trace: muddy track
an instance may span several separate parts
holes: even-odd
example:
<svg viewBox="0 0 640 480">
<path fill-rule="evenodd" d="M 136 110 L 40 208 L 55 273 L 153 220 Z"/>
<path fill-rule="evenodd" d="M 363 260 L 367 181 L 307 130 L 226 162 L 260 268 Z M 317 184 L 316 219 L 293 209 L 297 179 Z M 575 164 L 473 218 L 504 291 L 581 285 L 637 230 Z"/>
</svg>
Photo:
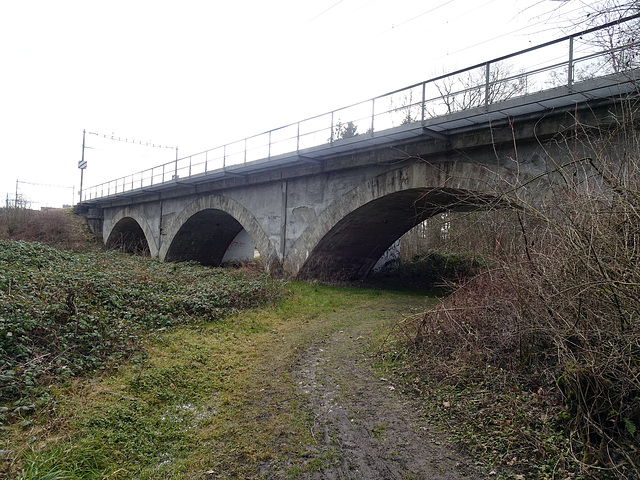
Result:
<svg viewBox="0 0 640 480">
<path fill-rule="evenodd" d="M 324 457 L 323 464 L 318 471 L 307 474 L 304 478 L 313 480 L 352 479 L 365 480 L 372 479 L 437 479 L 450 480 L 478 478 L 483 477 L 474 469 L 472 460 L 439 440 L 443 438 L 427 427 L 414 406 L 387 379 L 375 377 L 371 368 L 369 356 L 365 354 L 365 342 L 370 327 L 361 325 L 325 336 L 314 343 L 304 352 L 294 373 L 299 386 L 307 397 L 314 416 L 313 434 Z"/>
</svg>

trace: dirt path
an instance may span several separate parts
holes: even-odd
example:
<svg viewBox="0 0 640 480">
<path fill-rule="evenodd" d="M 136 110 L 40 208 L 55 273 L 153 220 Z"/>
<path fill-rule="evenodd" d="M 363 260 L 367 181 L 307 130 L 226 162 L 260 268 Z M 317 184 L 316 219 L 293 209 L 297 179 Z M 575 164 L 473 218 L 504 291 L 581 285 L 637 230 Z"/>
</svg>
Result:
<svg viewBox="0 0 640 480">
<path fill-rule="evenodd" d="M 300 388 L 306 394 L 314 414 L 314 436 L 326 453 L 322 470 L 308 474 L 304 478 L 313 480 L 328 479 L 378 479 L 441 479 L 445 480 L 482 478 L 474 469 L 472 460 L 440 443 L 438 435 L 428 429 L 408 400 L 387 379 L 374 377 L 369 358 L 365 353 L 365 341 L 374 325 L 360 324 L 327 335 L 316 341 L 306 350 L 299 363 L 295 375 Z"/>
</svg>

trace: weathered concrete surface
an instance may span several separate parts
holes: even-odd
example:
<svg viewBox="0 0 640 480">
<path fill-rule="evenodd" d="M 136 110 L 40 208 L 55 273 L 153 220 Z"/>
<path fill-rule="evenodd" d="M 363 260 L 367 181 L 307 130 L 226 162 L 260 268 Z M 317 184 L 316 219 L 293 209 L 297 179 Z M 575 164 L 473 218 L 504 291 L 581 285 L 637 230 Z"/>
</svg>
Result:
<svg viewBox="0 0 640 480">
<path fill-rule="evenodd" d="M 235 237 L 227 249 L 222 259 L 223 264 L 246 261 L 255 259 L 255 246 L 249 234 L 243 229 Z"/>
<path fill-rule="evenodd" d="M 269 271 L 283 271 L 287 276 L 359 278 L 368 274 L 382 254 L 404 233 L 425 219 L 446 209 L 466 209 L 498 202 L 540 202 L 553 184 L 560 184 L 569 173 L 560 164 L 572 164 L 589 153 L 577 149 L 580 142 L 565 142 L 574 133 L 577 115 L 582 122 L 606 129 L 613 120 L 614 102 L 603 106 L 514 119 L 450 132 L 447 140 L 433 138 L 427 134 L 404 141 L 358 148 L 356 141 L 332 155 L 330 149 L 321 159 L 308 162 L 301 156 L 299 161 L 284 168 L 266 168 L 255 173 L 202 179 L 196 184 L 170 183 L 155 191 L 139 192 L 135 197 L 107 198 L 91 206 L 95 225 L 102 214 L 101 232 L 107 244 L 126 231 L 143 232 L 151 255 L 167 261 L 195 260 L 210 265 L 220 264 L 231 242 L 243 229 L 250 236 Z"/>
</svg>

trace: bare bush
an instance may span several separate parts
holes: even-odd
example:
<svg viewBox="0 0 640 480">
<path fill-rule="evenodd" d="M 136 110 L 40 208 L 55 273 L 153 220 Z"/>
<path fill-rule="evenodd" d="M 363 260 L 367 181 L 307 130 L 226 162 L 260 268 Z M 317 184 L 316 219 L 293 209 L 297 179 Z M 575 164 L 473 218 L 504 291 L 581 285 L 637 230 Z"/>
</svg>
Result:
<svg viewBox="0 0 640 480">
<path fill-rule="evenodd" d="M 55 209 L 38 211 L 19 207 L 0 208 L 0 238 L 14 240 L 20 240 L 38 242 L 57 248 L 78 251 L 85 250 L 99 245 L 99 240 L 89 232 L 87 227 L 82 219 L 73 215 L 69 210 Z"/>
<path fill-rule="evenodd" d="M 517 218 L 518 212 L 512 209 L 494 208 L 470 211 L 459 211 L 449 210 L 431 217 L 418 225 L 404 235 L 401 240 L 401 261 L 407 261 L 416 256 L 423 256 L 435 252 L 443 254 L 464 254 L 470 257 L 484 258 L 499 254 L 505 255 L 510 253 L 514 247 L 514 239 L 521 233 Z"/>
<path fill-rule="evenodd" d="M 446 377 L 446 365 L 463 360 L 469 368 L 500 367 L 506 376 L 534 390 L 543 384 L 546 391 L 554 391 L 560 401 L 557 417 L 564 419 L 571 445 L 574 469 L 592 474 L 600 469 L 612 470 L 622 478 L 638 478 L 640 474 L 640 453 L 637 448 L 640 430 L 640 138 L 635 103 L 631 102 L 616 124 L 604 131 L 577 125 L 575 131 L 581 134 L 565 142 L 574 172 L 565 172 L 564 182 L 544 204 L 521 204 L 522 208 L 511 212 L 519 230 L 508 240 L 508 255 L 502 248 L 489 256 L 489 269 L 459 288 L 438 307 L 424 315 L 415 325 L 411 347 L 422 353 L 431 373 L 440 372 Z M 486 231 L 496 231 L 496 215 L 483 215 Z"/>
<path fill-rule="evenodd" d="M 120 251 L 121 252 L 139 256 L 148 257 L 150 256 L 150 250 L 146 238 L 138 232 L 123 232 L 118 235 L 110 239 L 107 246 L 110 250 Z"/>
</svg>

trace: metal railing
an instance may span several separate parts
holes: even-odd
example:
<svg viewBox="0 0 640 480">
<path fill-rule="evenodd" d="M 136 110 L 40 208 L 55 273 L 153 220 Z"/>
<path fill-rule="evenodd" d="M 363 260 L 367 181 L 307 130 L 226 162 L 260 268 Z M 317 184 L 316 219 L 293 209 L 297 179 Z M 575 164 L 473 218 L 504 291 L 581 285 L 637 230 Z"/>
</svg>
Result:
<svg viewBox="0 0 640 480">
<path fill-rule="evenodd" d="M 640 14 L 571 35 L 443 75 L 357 103 L 185 157 L 85 189 L 81 197 L 85 201 L 153 186 L 206 173 L 222 171 L 229 167 L 298 152 L 305 149 L 330 144 L 349 138 L 365 138 L 381 131 L 407 124 L 424 123 L 430 119 L 468 109 L 484 106 L 561 86 L 571 87 L 574 83 L 635 69 L 640 66 L 640 40 L 632 33 Z"/>
</svg>

